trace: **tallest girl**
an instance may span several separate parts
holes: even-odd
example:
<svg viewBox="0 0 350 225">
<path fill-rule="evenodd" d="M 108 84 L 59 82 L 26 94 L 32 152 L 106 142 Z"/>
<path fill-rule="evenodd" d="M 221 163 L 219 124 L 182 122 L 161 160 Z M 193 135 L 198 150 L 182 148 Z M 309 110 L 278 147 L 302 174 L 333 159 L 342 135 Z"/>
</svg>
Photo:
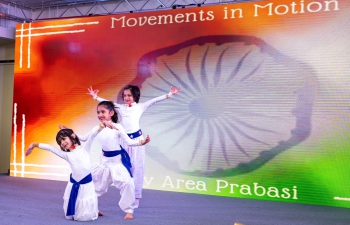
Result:
<svg viewBox="0 0 350 225">
<path fill-rule="evenodd" d="M 170 92 L 164 95 L 152 99 L 148 101 L 143 103 L 139 103 L 140 95 L 140 90 L 138 86 L 128 85 L 123 89 L 122 96 L 125 104 L 120 104 L 114 103 L 115 108 L 121 116 L 121 123 L 129 137 L 132 139 L 143 140 L 142 132 L 140 128 L 139 122 L 142 114 L 147 108 L 176 94 L 180 93 L 180 87 L 176 88 L 171 86 L 170 88 Z M 145 146 L 129 146 L 125 143 L 121 143 L 123 144 L 131 159 L 132 167 L 132 171 L 134 179 L 135 187 L 135 208 L 139 207 L 139 200 L 142 196 L 142 191 L 145 169 Z M 97 96 L 98 90 L 93 90 L 91 86 L 88 90 L 90 95 L 96 100 L 100 102 L 107 100 Z"/>
</svg>

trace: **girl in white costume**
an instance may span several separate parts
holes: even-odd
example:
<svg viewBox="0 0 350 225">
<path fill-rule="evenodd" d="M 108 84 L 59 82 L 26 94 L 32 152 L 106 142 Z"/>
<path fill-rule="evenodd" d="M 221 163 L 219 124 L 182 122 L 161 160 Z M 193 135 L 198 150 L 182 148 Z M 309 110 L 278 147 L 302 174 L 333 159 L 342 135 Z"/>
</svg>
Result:
<svg viewBox="0 0 350 225">
<path fill-rule="evenodd" d="M 169 98 L 174 95 L 180 92 L 180 87 L 176 88 L 171 86 L 169 93 L 156 98 L 150 100 L 144 103 L 139 103 L 140 95 L 140 89 L 136 86 L 131 85 L 127 85 L 123 90 L 122 95 L 125 104 L 120 104 L 114 103 L 114 107 L 119 113 L 121 117 L 121 123 L 130 138 L 134 139 L 139 141 L 144 139 L 140 127 L 139 123 L 141 116 L 146 109 L 154 104 Z M 139 200 L 142 196 L 142 191 L 144 178 L 145 168 L 145 146 L 129 146 L 126 142 L 122 143 L 129 155 L 131 159 L 132 169 L 132 173 L 134 178 L 135 188 L 135 208 L 139 208 Z M 105 99 L 98 97 L 97 94 L 100 90 L 93 90 L 91 86 L 88 90 L 90 95 L 92 95 L 94 99 L 100 102 L 105 100 Z"/>
<path fill-rule="evenodd" d="M 98 165 L 92 167 L 92 175 L 95 186 L 96 194 L 99 196 L 107 192 L 109 186 L 113 183 L 120 191 L 121 197 L 119 203 L 120 208 L 126 213 L 124 219 L 133 219 L 133 214 L 135 203 L 135 188 L 134 183 L 130 169 L 131 165 L 129 156 L 122 147 L 120 140 L 126 142 L 128 146 L 140 146 L 149 142 L 150 140 L 149 136 L 141 140 L 133 140 L 129 138 L 124 129 L 118 122 L 117 112 L 115 112 L 113 102 L 107 101 L 103 101 L 98 104 L 97 111 L 98 117 L 101 122 L 106 121 L 113 121 L 112 126 L 117 129 L 103 129 L 97 136 L 104 153 L 101 156 Z M 89 137 L 88 133 L 85 137 L 77 135 L 81 141 L 85 141 Z M 101 215 L 104 215 L 100 212 Z"/>
<path fill-rule="evenodd" d="M 50 151 L 68 162 L 71 168 L 70 182 L 67 184 L 63 198 L 64 200 L 63 208 L 65 213 L 66 219 L 72 219 L 78 221 L 90 221 L 98 218 L 98 201 L 96 196 L 94 183 L 92 183 L 90 157 L 90 150 L 93 140 L 100 130 L 102 130 L 104 126 L 100 125 L 93 128 L 89 137 L 84 145 L 80 145 L 80 142 L 74 133 L 72 129 L 61 129 L 56 136 L 56 140 L 61 149 L 58 149 L 48 144 L 38 143 L 35 142 L 30 144 L 26 152 L 27 157 L 33 150 L 35 146 L 41 149 Z M 110 126 L 109 122 L 104 122 L 104 125 Z"/>
</svg>

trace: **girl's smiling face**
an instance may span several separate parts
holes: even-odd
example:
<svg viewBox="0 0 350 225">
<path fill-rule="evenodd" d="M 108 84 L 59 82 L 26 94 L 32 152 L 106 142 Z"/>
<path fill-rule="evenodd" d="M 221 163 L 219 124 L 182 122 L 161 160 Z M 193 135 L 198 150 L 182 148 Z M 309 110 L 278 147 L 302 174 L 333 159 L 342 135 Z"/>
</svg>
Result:
<svg viewBox="0 0 350 225">
<path fill-rule="evenodd" d="M 71 148 L 73 144 L 70 138 L 66 136 L 65 137 L 61 137 L 60 142 L 60 146 L 61 148 L 66 150 Z"/>
<path fill-rule="evenodd" d="M 101 122 L 106 121 L 111 121 L 111 117 L 114 115 L 114 111 L 110 111 L 105 107 L 102 105 L 97 107 L 97 114 L 98 118 Z"/>
<path fill-rule="evenodd" d="M 134 99 L 133 95 L 132 94 L 130 89 L 126 89 L 125 91 L 124 89 L 123 98 L 123 99 L 126 104 L 130 104 L 135 102 Z"/>
</svg>

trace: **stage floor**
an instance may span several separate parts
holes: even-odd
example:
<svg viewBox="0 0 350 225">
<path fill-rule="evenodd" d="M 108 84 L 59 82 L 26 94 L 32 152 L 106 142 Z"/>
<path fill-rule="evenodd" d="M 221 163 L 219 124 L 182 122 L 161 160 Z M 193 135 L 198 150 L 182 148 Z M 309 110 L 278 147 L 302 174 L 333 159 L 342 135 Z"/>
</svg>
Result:
<svg viewBox="0 0 350 225">
<path fill-rule="evenodd" d="M 144 190 L 143 197 L 140 202 L 140 207 L 134 211 L 134 221 L 123 221 L 124 212 L 118 207 L 119 193 L 115 186 L 109 189 L 108 193 L 99 198 L 99 208 L 105 215 L 92 222 L 76 222 L 65 219 L 62 206 L 63 202 L 63 193 L 67 182 L 14 177 L 0 174 L 0 225 L 25 225 L 89 223 L 99 225 L 118 224 L 167 225 L 179 225 L 183 224 L 196 225 L 225 225 L 234 225 L 235 221 L 247 225 L 350 225 L 350 209 L 321 206 L 276 202 L 222 197 L 151 190 Z"/>
</svg>

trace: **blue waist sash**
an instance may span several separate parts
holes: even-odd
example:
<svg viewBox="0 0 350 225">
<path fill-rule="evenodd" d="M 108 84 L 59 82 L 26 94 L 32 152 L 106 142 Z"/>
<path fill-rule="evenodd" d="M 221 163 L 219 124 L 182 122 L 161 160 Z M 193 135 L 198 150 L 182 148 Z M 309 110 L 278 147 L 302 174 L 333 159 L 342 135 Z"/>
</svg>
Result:
<svg viewBox="0 0 350 225">
<path fill-rule="evenodd" d="M 142 135 L 142 133 L 141 129 L 133 133 L 129 133 L 127 134 L 131 139 L 136 138 Z"/>
<path fill-rule="evenodd" d="M 120 145 L 121 150 L 111 151 L 106 151 L 102 150 L 105 157 L 113 157 L 118 155 L 122 155 L 121 156 L 122 163 L 128 171 L 131 177 L 133 177 L 132 173 L 131 172 L 131 167 L 132 167 L 129 155 L 128 154 L 124 148 Z"/>
<path fill-rule="evenodd" d="M 70 176 L 70 182 L 73 183 L 73 184 L 70 195 L 67 209 L 66 216 L 74 216 L 75 214 L 75 206 L 79 190 L 80 186 L 80 184 L 86 184 L 92 182 L 92 177 L 91 173 L 84 178 L 78 182 L 76 181 L 72 178 L 72 173 Z"/>
</svg>

